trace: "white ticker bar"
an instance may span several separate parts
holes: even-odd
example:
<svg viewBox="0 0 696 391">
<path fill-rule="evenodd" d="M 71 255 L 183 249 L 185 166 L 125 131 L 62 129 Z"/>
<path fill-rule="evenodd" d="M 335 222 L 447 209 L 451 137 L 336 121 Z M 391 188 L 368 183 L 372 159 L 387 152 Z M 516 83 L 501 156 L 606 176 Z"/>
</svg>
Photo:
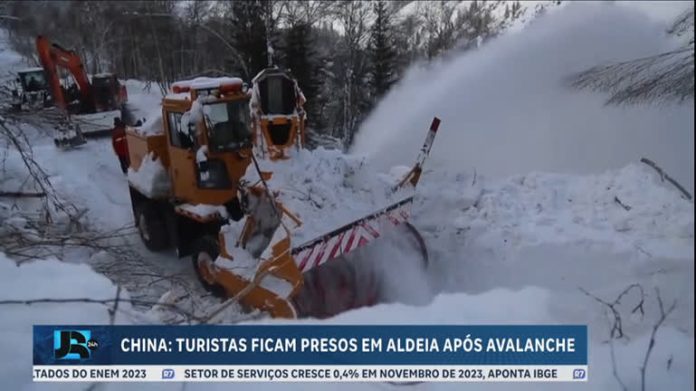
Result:
<svg viewBox="0 0 696 391">
<path fill-rule="evenodd" d="M 396 365 L 382 366 L 370 365 L 366 366 L 352 365 L 268 365 L 264 366 L 238 365 L 229 366 L 207 365 L 132 365 L 102 366 L 61 365 L 57 366 L 33 366 L 33 380 L 37 382 L 173 382 L 181 381 L 192 382 L 383 382 L 538 382 L 581 382 L 588 380 L 588 366 L 552 365 L 498 365 L 484 366 L 480 365 L 458 366 Z"/>
</svg>

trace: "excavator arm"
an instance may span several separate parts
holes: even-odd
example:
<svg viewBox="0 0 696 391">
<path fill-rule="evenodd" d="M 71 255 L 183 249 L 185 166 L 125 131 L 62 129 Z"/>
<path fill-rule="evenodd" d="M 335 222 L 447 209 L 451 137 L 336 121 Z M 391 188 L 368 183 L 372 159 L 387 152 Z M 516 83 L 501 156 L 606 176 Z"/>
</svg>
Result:
<svg viewBox="0 0 696 391">
<path fill-rule="evenodd" d="M 38 36 L 36 40 L 36 44 L 37 50 L 41 64 L 46 74 L 56 106 L 67 110 L 69 102 L 67 101 L 61 85 L 57 69 L 60 67 L 68 70 L 71 74 L 76 82 L 79 89 L 81 106 L 89 110 L 94 107 L 95 103 L 90 82 L 88 77 L 84 69 L 84 66 L 78 54 L 71 50 L 66 49 L 54 43 L 52 44 L 46 37 Z"/>
</svg>

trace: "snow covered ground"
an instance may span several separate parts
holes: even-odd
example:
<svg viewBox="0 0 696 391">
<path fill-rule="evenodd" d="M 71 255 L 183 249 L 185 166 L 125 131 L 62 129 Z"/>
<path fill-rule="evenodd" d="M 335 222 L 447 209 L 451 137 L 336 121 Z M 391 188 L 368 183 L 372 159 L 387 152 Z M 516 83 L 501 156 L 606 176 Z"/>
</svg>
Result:
<svg viewBox="0 0 696 391">
<path fill-rule="evenodd" d="M 561 90 L 556 83 L 564 73 L 607 60 L 638 56 L 674 44 L 659 37 L 662 26 L 636 12 L 606 6 L 566 7 L 517 34 L 428 70 L 417 70 L 388 96 L 361 130 L 355 150 L 385 169 L 395 164 L 408 165 L 414 159 L 432 115 L 444 118 L 416 197 L 413 222 L 423 234 L 429 248 L 431 263 L 426 274 L 408 266 L 415 255 L 405 250 L 403 238 L 393 237 L 360 251 L 357 257 L 370 259 L 392 273 L 384 278 L 392 303 L 351 311 L 321 322 L 336 324 L 588 324 L 591 338 L 589 384 L 515 384 L 514 389 L 621 389 L 612 374 L 610 344 L 611 313 L 592 296 L 611 302 L 634 283 L 618 305 L 626 338 L 613 341 L 618 372 L 628 389 L 640 388 L 639 370 L 658 314 L 657 291 L 667 306 L 676 300 L 676 307 L 659 330 L 648 368 L 648 389 L 693 389 L 694 341 L 694 206 L 638 159 L 643 155 L 654 159 L 668 171 L 693 188 L 693 108 L 682 106 L 607 108 L 601 95 Z M 132 225 L 127 186 L 108 139 L 91 141 L 77 150 L 59 152 L 40 130 L 35 130 L 34 154 L 49 174 L 55 189 L 85 209 L 87 220 L 108 230 Z M 114 283 L 82 263 L 99 266 L 100 254 L 70 253 L 62 262 L 50 259 L 17 265 L 0 253 L 0 300 L 14 299 L 90 297 L 109 299 L 117 292 Z M 104 304 L 0 305 L 0 331 L 12 337 L 0 339 L 0 375 L 5 389 L 83 389 L 74 385 L 31 384 L 31 325 L 39 323 L 107 323 L 111 320 Z M 133 234 L 126 239 L 143 258 L 137 269 L 108 277 L 132 291 L 122 294 L 142 298 L 137 288 L 149 280 L 141 275 L 158 273 L 193 278 L 189 260 L 177 260 L 173 254 L 150 254 Z M 137 81 L 127 81 L 129 99 L 149 112 L 160 103 L 155 87 L 148 95 Z M 115 323 L 154 322 L 153 314 L 121 304 Z M 402 389 L 388 384 L 335 384 L 337 389 Z M 409 389 L 462 389 L 462 384 L 418 384 Z M 510 384 L 469 384 L 468 389 L 510 389 Z M 229 385 L 186 384 L 185 389 L 229 389 Z M 305 390 L 325 385 L 277 384 L 279 388 Z M 117 390 L 125 388 L 122 384 L 102 384 L 96 390 Z M 173 385 L 159 384 L 138 389 L 169 389 Z M 159 287 L 146 295 L 153 299 L 163 292 Z M 17 163 L 11 156 L 3 160 L 10 169 Z M 253 322 L 281 322 L 263 318 Z"/>
<path fill-rule="evenodd" d="M 17 390 L 31 385 L 31 362 L 32 330 L 31 326 L 35 324 L 54 324 L 58 322 L 65 322 L 69 324 L 109 324 L 111 320 L 108 309 L 113 307 L 113 303 L 102 304 L 96 303 L 72 303 L 3 306 L 0 324 L 0 332 L 3 336 L 0 371 L 0 379 L 3 379 L 3 389 Z M 96 300 L 111 300 L 116 298 L 117 287 L 107 278 L 95 272 L 86 264 L 68 264 L 55 259 L 26 263 L 18 267 L 0 252 L 0 283 L 2 295 L 1 299 L 17 298 L 22 300 L 47 299 L 59 300 L 86 297 Z M 115 312 L 113 320 L 116 324 L 132 323 L 138 319 L 145 321 L 144 317 L 132 311 L 130 304 L 122 301 L 119 305 L 119 311 Z M 128 299 L 128 295 L 125 291 L 120 298 Z"/>
</svg>

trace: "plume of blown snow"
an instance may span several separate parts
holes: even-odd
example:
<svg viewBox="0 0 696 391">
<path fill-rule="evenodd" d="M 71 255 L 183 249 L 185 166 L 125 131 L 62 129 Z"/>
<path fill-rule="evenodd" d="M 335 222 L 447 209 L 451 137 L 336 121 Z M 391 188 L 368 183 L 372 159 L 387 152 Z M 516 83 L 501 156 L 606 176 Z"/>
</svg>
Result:
<svg viewBox="0 0 696 391">
<path fill-rule="evenodd" d="M 569 5 L 536 20 L 518 33 L 504 35 L 476 50 L 463 53 L 442 63 L 414 67 L 368 117 L 359 131 L 352 149 L 354 153 L 365 155 L 381 167 L 410 163 L 414 159 L 432 117 L 438 115 L 443 121 L 431 155 L 429 165 L 457 170 L 475 170 L 489 176 L 508 176 L 534 171 L 543 171 L 588 174 L 618 168 L 644 157 L 653 159 L 689 189 L 693 190 L 694 144 L 694 113 L 691 100 L 682 104 L 615 107 L 605 105 L 606 94 L 571 90 L 563 81 L 567 76 L 599 64 L 615 62 L 647 56 L 674 48 L 679 44 L 665 32 L 669 21 L 653 17 L 638 9 L 610 3 L 581 3 Z"/>
</svg>

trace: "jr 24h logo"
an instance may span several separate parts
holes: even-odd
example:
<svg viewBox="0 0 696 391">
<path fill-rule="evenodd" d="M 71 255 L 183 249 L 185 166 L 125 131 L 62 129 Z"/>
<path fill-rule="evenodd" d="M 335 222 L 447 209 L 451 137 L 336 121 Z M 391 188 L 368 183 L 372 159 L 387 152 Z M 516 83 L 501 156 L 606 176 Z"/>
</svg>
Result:
<svg viewBox="0 0 696 391">
<path fill-rule="evenodd" d="M 54 355 L 56 359 L 76 360 L 89 359 L 91 355 L 91 351 L 96 349 L 98 345 L 97 341 L 91 339 L 91 331 L 87 330 L 54 330 Z"/>
</svg>

